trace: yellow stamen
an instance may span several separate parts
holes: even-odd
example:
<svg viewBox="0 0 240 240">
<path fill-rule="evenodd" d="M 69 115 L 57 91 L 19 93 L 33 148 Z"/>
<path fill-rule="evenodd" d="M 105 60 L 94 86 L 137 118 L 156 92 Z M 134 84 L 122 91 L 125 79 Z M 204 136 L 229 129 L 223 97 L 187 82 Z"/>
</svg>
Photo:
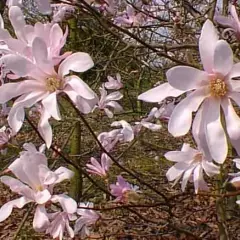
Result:
<svg viewBox="0 0 240 240">
<path fill-rule="evenodd" d="M 54 92 L 62 88 L 62 81 L 59 79 L 54 77 L 50 77 L 46 79 L 46 89 L 51 92 Z"/>
<path fill-rule="evenodd" d="M 217 97 L 221 97 L 225 96 L 228 90 L 227 87 L 226 82 L 225 84 L 224 80 L 218 78 L 216 79 L 210 80 L 210 92 L 212 96 Z"/>
</svg>

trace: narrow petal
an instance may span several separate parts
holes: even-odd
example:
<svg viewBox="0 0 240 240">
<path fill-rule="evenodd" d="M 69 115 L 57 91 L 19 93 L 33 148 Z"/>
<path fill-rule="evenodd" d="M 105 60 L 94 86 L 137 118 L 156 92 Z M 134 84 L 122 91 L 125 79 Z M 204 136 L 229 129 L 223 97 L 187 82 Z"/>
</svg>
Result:
<svg viewBox="0 0 240 240">
<path fill-rule="evenodd" d="M 164 83 L 159 86 L 153 88 L 143 93 L 138 96 L 138 100 L 141 100 L 147 102 L 160 102 L 166 98 L 169 97 L 177 97 L 184 93 L 185 92 L 174 88 L 168 83 Z"/>
<path fill-rule="evenodd" d="M 198 69 L 186 66 L 176 66 L 167 71 L 166 75 L 169 83 L 173 88 L 183 91 L 188 91 L 199 88 L 199 87 L 203 85 L 203 81 L 208 79 L 208 75 L 206 72 L 199 70 Z"/>
<path fill-rule="evenodd" d="M 38 205 L 35 212 L 33 222 L 33 227 L 35 231 L 40 232 L 45 231 L 49 224 L 50 224 L 45 207 L 44 205 Z"/>
<path fill-rule="evenodd" d="M 171 151 L 169 152 L 168 152 L 164 155 L 166 159 L 170 160 L 168 161 L 179 162 L 189 162 L 193 160 L 194 155 L 190 153 L 186 152 L 178 151 Z"/>
<path fill-rule="evenodd" d="M 51 8 L 50 1 L 48 0 L 36 0 L 37 6 L 39 11 L 43 14 L 50 15 L 52 11 Z"/>
<path fill-rule="evenodd" d="M 59 167 L 59 168 L 54 171 L 54 172 L 58 177 L 56 181 L 55 180 L 55 184 L 58 183 L 59 183 L 67 179 L 71 179 L 74 175 L 74 172 L 64 167 Z"/>
<path fill-rule="evenodd" d="M 212 73 L 213 71 L 213 62 L 214 50 L 218 40 L 218 36 L 217 31 L 214 26 L 212 22 L 209 20 L 207 20 L 204 24 L 202 28 L 202 29 L 199 41 L 199 49 L 202 63 L 205 71 L 209 73 Z"/>
<path fill-rule="evenodd" d="M 10 201 L 3 205 L 0 209 L 0 222 L 4 221 L 6 219 L 11 215 L 13 208 L 18 208 L 20 209 L 24 207 L 26 203 L 32 202 L 24 197 L 21 197 L 21 198 Z"/>
<path fill-rule="evenodd" d="M 227 42 L 223 40 L 219 40 L 216 45 L 214 52 L 214 72 L 221 74 L 221 76 L 225 76 L 229 73 L 233 66 L 233 53 L 231 49 L 231 48 Z"/>
<path fill-rule="evenodd" d="M 211 154 L 214 160 L 220 164 L 221 164 L 225 161 L 228 151 L 227 139 L 221 122 L 220 105 L 220 99 L 211 97 L 206 100 L 206 106 L 204 102 L 204 106 L 203 115 L 205 119 L 205 132 L 208 145 Z"/>
<path fill-rule="evenodd" d="M 52 141 L 52 129 L 50 124 L 49 123 L 49 118 L 51 117 L 49 113 L 43 108 L 41 112 L 41 116 L 38 125 L 38 130 L 41 135 L 43 138 L 46 144 L 47 148 L 50 148 Z"/>
<path fill-rule="evenodd" d="M 177 163 L 168 170 L 166 174 L 168 181 L 172 181 L 180 177 L 183 173 L 183 172 L 187 170 L 189 166 L 190 165 L 183 162 L 179 162 Z"/>
<path fill-rule="evenodd" d="M 50 94 L 42 100 L 42 105 L 43 103 L 44 108 L 51 116 L 57 120 L 61 120 L 60 112 L 58 107 L 57 100 L 56 92 L 54 92 Z"/>
<path fill-rule="evenodd" d="M 52 197 L 51 201 L 55 203 L 58 202 L 59 202 L 62 207 L 64 211 L 70 214 L 72 214 L 76 212 L 77 210 L 77 205 L 76 201 L 71 198 L 68 196 L 64 194 L 58 194 L 60 195 L 56 195 L 52 196 Z"/>
<path fill-rule="evenodd" d="M 77 72 L 84 72 L 93 67 L 94 65 L 93 61 L 89 54 L 83 52 L 79 52 L 73 54 L 68 57 L 60 64 L 59 69 L 59 75 L 63 77 L 64 76 L 69 74 L 70 70 Z"/>
<path fill-rule="evenodd" d="M 190 177 L 191 177 L 193 171 L 195 167 L 196 166 L 193 166 L 191 167 L 185 171 L 183 176 L 182 181 L 181 188 L 184 193 L 185 189 Z"/>
<path fill-rule="evenodd" d="M 96 95 L 92 89 L 81 79 L 77 76 L 73 75 L 66 78 L 66 85 L 68 85 L 80 96 L 86 99 L 92 99 L 96 98 Z"/>
<path fill-rule="evenodd" d="M 168 124 L 168 129 L 171 134 L 176 137 L 179 136 L 185 135 L 189 130 L 191 126 L 192 120 L 192 113 L 198 110 L 199 107 L 202 102 L 206 97 L 206 89 L 203 87 L 193 92 L 178 104 L 173 111 Z"/>
</svg>

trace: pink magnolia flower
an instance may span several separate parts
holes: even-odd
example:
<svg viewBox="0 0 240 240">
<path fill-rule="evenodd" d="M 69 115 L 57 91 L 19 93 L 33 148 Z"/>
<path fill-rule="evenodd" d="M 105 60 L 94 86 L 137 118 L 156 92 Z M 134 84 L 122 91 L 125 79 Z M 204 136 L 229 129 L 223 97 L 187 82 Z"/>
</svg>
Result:
<svg viewBox="0 0 240 240">
<path fill-rule="evenodd" d="M 52 12 L 50 1 L 51 0 L 35 0 L 39 11 L 40 12 L 43 14 L 50 15 Z"/>
<path fill-rule="evenodd" d="M 95 158 L 91 157 L 91 164 L 86 164 L 87 168 L 87 171 L 90 173 L 99 175 L 101 177 L 106 177 L 107 175 L 107 173 L 111 164 L 111 159 L 106 155 L 108 154 L 102 153 L 101 158 L 101 163 L 98 162 Z"/>
<path fill-rule="evenodd" d="M 80 203 L 80 208 L 77 209 L 77 214 L 81 216 L 81 217 L 77 219 L 74 226 L 74 230 L 75 234 L 78 233 L 80 234 L 80 238 L 83 238 L 90 235 L 89 227 L 92 225 L 93 225 L 99 220 L 100 216 L 96 211 L 89 209 L 85 209 L 88 208 L 93 208 L 93 203 L 89 203 Z"/>
<path fill-rule="evenodd" d="M 107 92 L 104 87 L 104 86 L 99 88 L 101 95 L 101 97 L 96 107 L 104 111 L 109 118 L 112 118 L 114 114 L 113 113 L 111 110 L 112 108 L 114 111 L 115 112 L 119 112 L 123 110 L 122 106 L 117 102 L 115 101 L 121 100 L 123 96 L 119 91 L 113 92 L 108 95 L 107 96 Z"/>
<path fill-rule="evenodd" d="M 69 56 L 58 66 L 58 72 L 55 71 L 54 65 L 54 61 L 49 60 L 48 52 L 46 43 L 40 38 L 36 37 L 33 42 L 33 49 L 34 61 L 24 57 L 11 54 L 2 57 L 1 60 L 12 72 L 21 77 L 27 77 L 27 80 L 15 83 L 7 83 L 0 87 L 0 103 L 5 103 L 13 98 L 18 97 L 15 101 L 10 111 L 8 118 L 9 126 L 17 133 L 20 129 L 24 120 L 24 108 L 28 108 L 39 102 L 42 104 L 42 112 L 39 124 L 39 130 L 47 145 L 47 147 L 50 147 L 52 140 L 52 131 L 48 121 L 51 116 L 57 120 L 61 119 L 57 101 L 57 95 L 60 93 L 65 92 L 82 113 L 87 113 L 91 112 L 97 101 L 97 95 L 88 87 L 89 86 L 76 75 L 68 75 L 71 71 L 84 72 L 93 66 L 93 62 L 91 58 L 87 53 L 79 52 Z"/>
<path fill-rule="evenodd" d="M 56 24 L 49 23 L 43 24 L 38 22 L 33 26 L 26 24 L 24 16 L 20 8 L 16 6 L 10 8 L 9 13 L 9 18 L 14 29 L 17 39 L 11 37 L 8 31 L 4 28 L 0 29 L 0 40 L 4 41 L 6 45 L 0 46 L 0 49 L 6 54 L 14 54 L 24 56 L 30 59 L 34 59 L 33 47 L 33 43 L 35 38 L 37 37 L 44 41 L 47 48 L 48 55 L 49 59 L 53 59 L 55 66 L 63 59 L 70 55 L 70 52 L 65 53 L 64 55 L 60 56 L 60 52 L 66 41 L 67 36 L 68 32 L 67 28 L 64 35 L 63 32 L 59 25 L 55 23 Z"/>
<path fill-rule="evenodd" d="M 37 206 L 35 213 L 33 222 L 33 226 L 35 230 L 40 231 L 45 228 L 49 223 L 45 207 L 45 203 L 51 200 L 51 198 L 55 196 L 62 205 L 67 205 L 67 199 L 65 195 L 56 195 L 52 196 L 53 190 L 54 185 L 61 182 L 66 179 L 70 179 L 73 175 L 73 172 L 69 170 L 64 167 L 59 168 L 53 172 L 47 167 L 47 160 L 46 156 L 42 153 L 37 151 L 33 144 L 25 144 L 24 147 L 27 150 L 20 154 L 20 158 L 16 159 L 8 168 L 18 179 L 8 176 L 2 176 L 0 179 L 3 183 L 10 187 L 12 191 L 22 196 L 20 198 L 10 201 L 2 206 L 0 210 L 0 223 L 6 219 L 11 215 L 12 209 L 16 207 L 21 208 L 25 205 L 30 202 L 35 202 Z"/>
<path fill-rule="evenodd" d="M 78 218 L 75 214 L 77 210 L 77 203 L 71 198 L 65 195 L 64 196 L 64 200 L 63 202 L 61 198 L 59 198 L 59 194 L 58 196 L 53 196 L 51 200 L 51 201 L 55 203 L 59 202 L 61 206 L 63 209 L 63 211 L 59 211 L 54 213 L 48 213 L 48 217 L 50 221 L 48 226 L 46 230 L 46 233 L 51 235 L 54 239 L 57 238 L 60 240 L 62 240 L 64 235 L 65 230 L 71 238 L 73 238 L 75 234 L 69 222 L 74 221 Z"/>
<path fill-rule="evenodd" d="M 239 81 L 231 79 L 240 75 L 240 64 L 233 64 L 233 54 L 231 49 L 227 42 L 223 40 L 218 40 L 218 35 L 211 21 L 207 20 L 203 26 L 199 42 L 199 46 L 200 54 L 204 69 L 204 71 L 196 69 L 192 67 L 184 66 L 176 66 L 167 71 L 167 76 L 168 82 L 154 88 L 142 94 L 138 98 L 141 100 L 149 102 L 160 102 L 168 96 L 176 97 L 186 92 L 193 91 L 175 107 L 168 123 L 168 130 L 174 137 L 185 135 L 190 129 L 192 121 L 192 113 L 197 111 L 194 121 L 201 116 L 200 120 L 203 122 L 201 132 L 205 134 L 206 138 L 206 143 L 214 160 L 222 164 L 226 158 L 228 150 L 227 140 L 225 132 L 221 122 L 221 108 L 222 108 L 226 123 L 226 128 L 231 142 L 238 152 L 240 149 L 240 120 L 234 109 L 230 99 L 240 106 L 240 88 Z M 201 110 L 203 114 L 197 114 Z"/>
<path fill-rule="evenodd" d="M 107 89 L 118 90 L 122 88 L 123 86 L 122 82 L 121 81 L 121 77 L 119 73 L 116 74 L 116 79 L 112 78 L 114 77 L 109 76 L 107 77 L 108 81 L 108 82 L 105 83 L 105 88 Z"/>
<path fill-rule="evenodd" d="M 117 175 L 117 180 L 116 184 L 111 184 L 110 187 L 112 196 L 113 194 L 116 198 L 115 201 L 120 202 L 128 202 L 129 199 L 127 198 L 130 196 L 127 196 L 133 192 L 138 192 L 139 187 L 137 186 L 132 185 L 125 180 L 120 174 L 118 177 Z"/>
<path fill-rule="evenodd" d="M 214 20 L 224 26 L 225 26 L 229 27 L 223 31 L 223 37 L 225 37 L 225 34 L 228 32 L 233 32 L 238 39 L 240 39 L 240 22 L 237 14 L 236 9 L 234 5 L 230 5 L 230 14 L 231 16 L 226 17 L 219 14 L 218 15 L 214 17 Z"/>
</svg>

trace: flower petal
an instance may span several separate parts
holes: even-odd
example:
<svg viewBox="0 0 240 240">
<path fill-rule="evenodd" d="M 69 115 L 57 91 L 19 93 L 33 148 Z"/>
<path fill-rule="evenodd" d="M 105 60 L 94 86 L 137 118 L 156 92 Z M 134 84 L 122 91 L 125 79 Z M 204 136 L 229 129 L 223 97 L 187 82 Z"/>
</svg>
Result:
<svg viewBox="0 0 240 240">
<path fill-rule="evenodd" d="M 89 54 L 82 52 L 78 52 L 69 56 L 60 64 L 58 72 L 61 77 L 62 75 L 62 77 L 68 74 L 69 74 L 70 70 L 77 72 L 84 72 L 93 67 L 94 65 L 93 61 Z"/>
<path fill-rule="evenodd" d="M 197 111 L 199 107 L 202 102 L 206 97 L 206 91 L 205 87 L 203 87 L 193 92 L 178 104 L 173 111 L 168 124 L 168 129 L 171 134 L 176 137 L 179 136 L 185 135 L 189 130 L 191 126 L 192 120 L 192 112 L 193 112 Z"/>
<path fill-rule="evenodd" d="M 45 231 L 49 224 L 50 224 L 45 207 L 44 205 L 38 205 L 35 212 L 33 222 L 33 227 L 35 231 L 40 232 Z"/>
<path fill-rule="evenodd" d="M 216 30 L 213 24 L 210 20 L 207 20 L 204 24 L 202 28 L 201 34 L 199 40 L 199 49 L 202 63 L 205 71 L 209 73 L 212 73 L 213 71 L 213 62 L 214 50 L 218 40 L 218 35 Z"/>
<path fill-rule="evenodd" d="M 43 105 L 45 110 L 54 118 L 57 120 L 61 120 L 60 112 L 58 107 L 57 100 L 56 92 L 54 92 L 50 94 L 43 99 L 42 102 Z"/>
<path fill-rule="evenodd" d="M 184 162 L 178 162 L 167 171 L 166 176 L 168 180 L 168 181 L 172 181 L 180 177 L 183 173 L 183 172 L 187 170 L 189 166 L 189 164 L 187 164 Z"/>
<path fill-rule="evenodd" d="M 220 105 L 220 99 L 212 97 L 210 97 L 204 102 L 203 111 L 203 115 L 205 119 L 205 132 L 209 150 L 213 159 L 220 164 L 221 164 L 225 161 L 228 151 L 227 139 L 221 122 Z"/>
<path fill-rule="evenodd" d="M 50 1 L 48 0 L 36 0 L 37 6 L 39 11 L 43 14 L 49 15 L 52 13 L 51 4 L 50 6 Z"/>
<path fill-rule="evenodd" d="M 13 208 L 15 208 L 15 207 L 20 209 L 24 207 L 27 203 L 31 202 L 31 201 L 24 197 L 21 197 L 21 198 L 10 201 L 3 205 L 0 209 L 0 222 L 4 221 L 6 219 L 11 215 Z"/>
<path fill-rule="evenodd" d="M 51 201 L 54 203 L 59 202 L 64 211 L 70 214 L 72 214 L 76 212 L 77 210 L 77 205 L 76 201 L 71 198 L 68 196 L 64 194 L 58 194 L 60 195 L 56 195 L 52 196 Z"/>
<path fill-rule="evenodd" d="M 209 75 L 205 72 L 192 67 L 184 66 L 176 66 L 167 71 L 166 75 L 169 83 L 173 88 L 183 91 L 188 91 L 199 88 L 199 87 L 203 85 L 203 80 L 207 80 Z"/>
<path fill-rule="evenodd" d="M 216 45 L 214 52 L 214 72 L 221 74 L 221 76 L 225 76 L 229 73 L 233 66 L 233 53 L 231 49 L 231 48 L 227 42 L 223 40 L 219 40 Z"/>
<path fill-rule="evenodd" d="M 184 93 L 184 91 L 181 91 L 172 87 L 169 83 L 164 83 L 159 86 L 153 88 L 143 93 L 138 96 L 138 100 L 141 100 L 147 102 L 160 102 L 166 98 L 169 97 L 177 97 Z"/>
</svg>

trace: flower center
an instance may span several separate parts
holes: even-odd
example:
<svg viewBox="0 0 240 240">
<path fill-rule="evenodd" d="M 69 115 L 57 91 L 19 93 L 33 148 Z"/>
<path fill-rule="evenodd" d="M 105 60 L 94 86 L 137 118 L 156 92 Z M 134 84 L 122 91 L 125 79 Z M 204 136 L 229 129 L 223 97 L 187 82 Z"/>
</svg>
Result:
<svg viewBox="0 0 240 240">
<path fill-rule="evenodd" d="M 46 88 L 50 93 L 51 91 L 51 93 L 56 91 L 62 88 L 62 80 L 59 79 L 55 77 L 50 77 L 46 79 Z"/>
<path fill-rule="evenodd" d="M 218 78 L 216 79 L 210 80 L 210 92 L 212 96 L 217 97 L 221 97 L 225 96 L 228 90 L 227 87 L 226 83 L 222 79 Z"/>
<path fill-rule="evenodd" d="M 194 157 L 194 162 L 198 163 L 202 161 L 202 157 L 203 157 L 202 153 L 197 153 Z"/>
</svg>

